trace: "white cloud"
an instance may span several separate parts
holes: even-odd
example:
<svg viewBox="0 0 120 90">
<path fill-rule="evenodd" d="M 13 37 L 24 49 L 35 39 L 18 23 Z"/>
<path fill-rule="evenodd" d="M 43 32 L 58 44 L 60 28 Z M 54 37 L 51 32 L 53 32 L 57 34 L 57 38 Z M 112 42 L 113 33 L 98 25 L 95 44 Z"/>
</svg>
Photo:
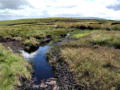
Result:
<svg viewBox="0 0 120 90">
<path fill-rule="evenodd" d="M 53 17 L 57 16 L 68 17 L 66 16 L 71 17 L 93 17 L 104 18 L 109 19 L 120 20 L 120 10 L 115 10 L 111 8 L 109 8 L 109 6 L 114 5 L 115 5 L 120 1 L 118 0 L 108 0 L 110 1 L 106 0 L 28 0 L 26 1 L 30 4 L 28 5 L 24 5 L 23 9 L 16 9 L 18 10 L 14 9 L 9 9 L 5 10 L 7 9 L 0 10 L 0 14 L 1 14 L 0 16 L 6 16 L 6 18 L 8 13 L 9 20 L 11 17 L 17 17 L 12 19 L 21 18 L 30 18 L 37 17 L 35 18 L 40 17 Z M 19 0 L 15 0 L 17 1 Z"/>
</svg>

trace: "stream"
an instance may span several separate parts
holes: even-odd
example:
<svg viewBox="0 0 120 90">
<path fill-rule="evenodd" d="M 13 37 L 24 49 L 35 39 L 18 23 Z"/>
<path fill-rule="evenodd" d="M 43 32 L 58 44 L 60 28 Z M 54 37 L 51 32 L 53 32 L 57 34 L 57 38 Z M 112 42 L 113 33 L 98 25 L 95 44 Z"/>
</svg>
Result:
<svg viewBox="0 0 120 90">
<path fill-rule="evenodd" d="M 47 45 L 43 46 L 40 46 L 35 52 L 29 53 L 23 50 L 20 51 L 22 56 L 30 63 L 34 66 L 33 67 L 34 72 L 32 76 L 32 82 L 33 80 L 32 85 L 31 87 L 34 88 L 29 90 L 39 90 L 40 88 L 44 88 L 46 90 L 59 90 L 59 86 L 57 84 L 57 78 L 54 77 L 54 74 L 52 70 L 52 66 L 49 65 L 47 60 L 47 56 L 46 55 L 48 51 L 51 47 L 52 46 Z M 56 45 L 58 46 L 64 44 L 66 42 L 68 42 L 76 40 L 77 39 L 67 39 L 69 38 L 62 40 L 53 44 L 52 47 L 56 46 Z"/>
<path fill-rule="evenodd" d="M 33 64 L 33 67 L 34 71 L 33 78 L 35 78 L 35 82 L 33 83 L 38 84 L 40 84 L 42 80 L 46 81 L 47 79 L 55 77 L 54 76 L 52 71 L 52 67 L 48 64 L 46 54 L 50 48 L 51 47 L 47 45 L 45 46 L 40 46 L 38 50 L 32 53 L 29 53 L 23 50 L 21 50 L 21 53 L 23 57 L 27 60 L 29 60 L 27 61 Z"/>
</svg>

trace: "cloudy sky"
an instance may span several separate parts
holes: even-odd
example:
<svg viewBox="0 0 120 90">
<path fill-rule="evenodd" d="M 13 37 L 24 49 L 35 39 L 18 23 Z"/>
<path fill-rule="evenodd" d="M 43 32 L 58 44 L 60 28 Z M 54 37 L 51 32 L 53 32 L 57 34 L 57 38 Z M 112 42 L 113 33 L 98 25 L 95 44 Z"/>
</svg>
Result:
<svg viewBox="0 0 120 90">
<path fill-rule="evenodd" d="M 88 17 L 92 17 L 103 18 L 107 19 L 120 20 L 120 0 L 0 0 L 0 20 L 9 20 L 14 19 L 29 18 L 33 18 L 50 17 L 79 17 L 83 18 Z"/>
</svg>

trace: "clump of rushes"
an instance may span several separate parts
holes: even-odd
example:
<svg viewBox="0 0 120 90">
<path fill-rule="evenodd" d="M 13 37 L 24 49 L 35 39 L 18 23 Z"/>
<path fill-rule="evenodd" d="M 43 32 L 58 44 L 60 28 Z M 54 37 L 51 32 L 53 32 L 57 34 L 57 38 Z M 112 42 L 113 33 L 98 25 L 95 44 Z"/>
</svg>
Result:
<svg viewBox="0 0 120 90">
<path fill-rule="evenodd" d="M 30 80 L 31 76 L 30 71 L 31 73 L 32 67 L 26 62 L 28 61 L 25 61 L 22 57 L 17 54 L 13 54 L 12 52 L 7 50 L 0 44 L 0 90 L 16 90 L 16 88 L 22 86 L 22 79 Z"/>
</svg>

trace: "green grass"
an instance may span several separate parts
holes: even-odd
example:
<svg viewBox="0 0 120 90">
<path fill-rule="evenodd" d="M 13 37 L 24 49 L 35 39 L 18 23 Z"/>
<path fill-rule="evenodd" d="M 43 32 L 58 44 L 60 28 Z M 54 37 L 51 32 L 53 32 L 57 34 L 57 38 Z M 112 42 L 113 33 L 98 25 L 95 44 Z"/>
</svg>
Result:
<svg viewBox="0 0 120 90">
<path fill-rule="evenodd" d="M 16 90 L 17 86 L 21 86 L 23 82 L 19 81 L 23 78 L 27 78 L 26 79 L 30 80 L 31 76 L 30 74 L 30 70 L 28 70 L 28 68 L 31 69 L 31 66 L 27 63 L 28 62 L 24 60 L 20 55 L 14 54 L 6 49 L 0 44 L 0 90 Z"/>
<path fill-rule="evenodd" d="M 80 31 L 76 31 L 72 33 L 70 34 L 72 34 L 71 38 L 80 38 L 88 35 L 92 32 L 94 31 L 86 30 L 82 31 L 78 30 Z"/>
</svg>

